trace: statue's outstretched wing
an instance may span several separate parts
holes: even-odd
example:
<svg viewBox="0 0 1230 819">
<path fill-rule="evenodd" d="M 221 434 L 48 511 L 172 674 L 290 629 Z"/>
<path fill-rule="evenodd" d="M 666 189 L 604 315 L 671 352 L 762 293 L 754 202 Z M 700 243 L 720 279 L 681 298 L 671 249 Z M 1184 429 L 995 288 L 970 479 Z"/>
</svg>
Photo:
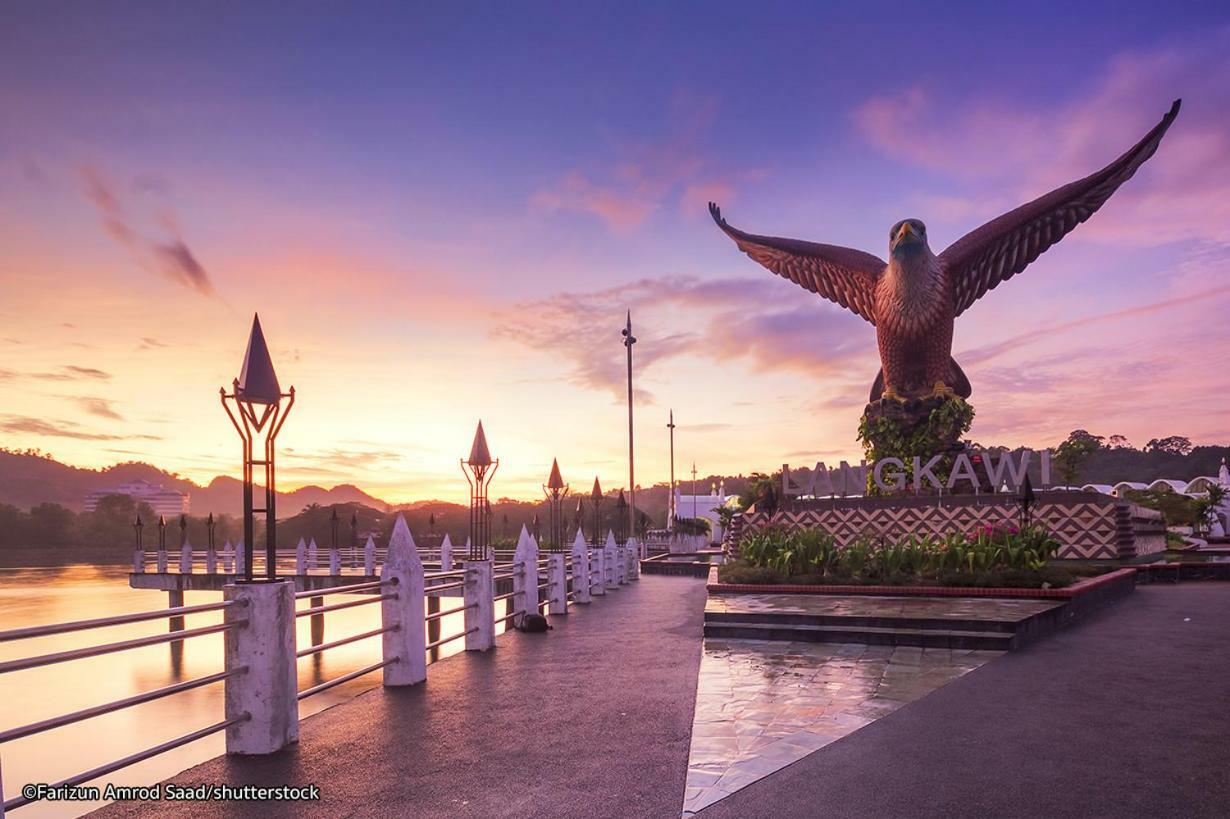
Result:
<svg viewBox="0 0 1230 819">
<path fill-rule="evenodd" d="M 1110 197 L 1154 152 L 1180 109 L 1181 100 L 1176 100 L 1157 126 L 1132 148 L 1105 168 L 1083 179 L 1068 184 L 999 217 L 971 232 L 946 249 L 939 257 L 947 272 L 953 291 L 955 314 L 959 315 L 989 290 L 1018 273 L 1101 207 Z"/>
<path fill-rule="evenodd" d="M 749 234 L 728 225 L 717 206 L 711 202 L 708 207 L 715 222 L 751 258 L 774 273 L 847 308 L 875 325 L 874 292 L 877 279 L 886 266 L 884 261 L 871 254 L 844 247 Z"/>
</svg>

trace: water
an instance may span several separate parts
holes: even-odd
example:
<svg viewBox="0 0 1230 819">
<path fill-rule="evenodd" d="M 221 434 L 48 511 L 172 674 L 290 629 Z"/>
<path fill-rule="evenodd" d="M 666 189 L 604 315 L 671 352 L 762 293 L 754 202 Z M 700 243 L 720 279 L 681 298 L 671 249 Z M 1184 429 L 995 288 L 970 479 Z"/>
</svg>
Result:
<svg viewBox="0 0 1230 819">
<path fill-rule="evenodd" d="M 223 637 L 221 633 L 0 675 L 0 729 L 9 729 L 223 670 Z M 223 683 L 216 683 L 0 745 L 4 799 L 16 797 L 25 783 L 54 782 L 223 720 Z M 168 606 L 165 592 L 130 589 L 126 567 L 73 566 L 58 568 L 10 569 L 0 575 L 0 630 L 152 610 Z M 224 752 L 224 733 L 219 733 L 105 776 L 91 784 L 150 785 Z M 0 661 L 167 632 L 167 618 L 140 623 L 0 644 Z M 301 690 L 381 660 L 381 641 L 378 635 L 299 660 L 298 683 Z M 380 605 L 376 603 L 325 614 L 325 642 L 380 627 Z M 301 719 L 381 684 L 379 670 L 299 702 Z M 104 803 L 40 803 L 16 809 L 12 815 L 21 819 L 80 816 Z M 221 622 L 221 611 L 185 617 L 188 629 Z M 220 592 L 186 592 L 185 606 L 220 601 Z M 441 637 L 462 632 L 462 613 L 441 619 Z M 298 619 L 298 646 L 310 645 L 310 617 Z M 463 639 L 441 646 L 441 658 L 463 650 Z M 444 598 L 442 609 L 456 607 L 460 598 Z M 507 601 L 497 601 L 497 617 L 506 612 Z M 331 594 L 326 603 L 356 598 Z"/>
</svg>

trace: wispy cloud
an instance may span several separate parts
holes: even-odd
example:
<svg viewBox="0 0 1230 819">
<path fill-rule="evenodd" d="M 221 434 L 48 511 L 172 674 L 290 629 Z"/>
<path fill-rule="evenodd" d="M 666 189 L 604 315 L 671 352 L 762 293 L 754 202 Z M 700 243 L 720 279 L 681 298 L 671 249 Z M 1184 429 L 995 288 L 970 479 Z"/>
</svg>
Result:
<svg viewBox="0 0 1230 819">
<path fill-rule="evenodd" d="M 159 436 L 147 435 L 120 435 L 92 432 L 75 423 L 61 420 L 55 420 L 16 415 L 0 415 L 0 430 L 8 433 L 91 441 L 115 441 L 136 439 L 147 440 L 161 440 Z"/>
<path fill-rule="evenodd" d="M 39 380 L 60 382 L 97 380 L 106 381 L 112 378 L 111 373 L 100 369 L 75 365 L 66 365 L 55 371 L 22 372 L 8 369 L 0 369 L 0 380 L 14 380 L 26 378 Z"/>
<path fill-rule="evenodd" d="M 87 166 L 82 171 L 86 197 L 98 211 L 105 232 L 129 251 L 141 266 L 207 296 L 214 296 L 214 288 L 210 276 L 183 238 L 174 215 L 167 211 L 157 220 L 162 237 L 149 239 L 138 230 L 115 188 L 99 169 Z"/>
<path fill-rule="evenodd" d="M 830 376 L 852 363 L 865 367 L 868 385 L 874 376 L 874 333 L 868 325 L 851 315 L 767 276 L 747 279 L 703 280 L 689 276 L 646 279 L 596 292 L 558 294 L 547 299 L 520 304 L 500 317 L 494 337 L 515 341 L 531 348 L 563 354 L 572 364 L 571 381 L 577 385 L 622 396 L 626 388 L 624 364 L 618 348 L 593 343 L 595 328 L 608 326 L 616 339 L 626 309 L 631 309 L 637 338 L 638 370 L 642 375 L 660 368 L 663 362 L 688 354 L 724 364 L 742 361 L 757 371 L 793 371 L 819 377 Z M 677 328 L 671 333 L 654 332 L 655 327 Z M 640 397 L 653 400 L 647 392 Z"/>
<path fill-rule="evenodd" d="M 78 396 L 73 398 L 87 413 L 100 417 L 112 420 L 123 420 L 123 418 L 114 408 L 112 401 L 100 397 L 82 396 Z"/>
</svg>

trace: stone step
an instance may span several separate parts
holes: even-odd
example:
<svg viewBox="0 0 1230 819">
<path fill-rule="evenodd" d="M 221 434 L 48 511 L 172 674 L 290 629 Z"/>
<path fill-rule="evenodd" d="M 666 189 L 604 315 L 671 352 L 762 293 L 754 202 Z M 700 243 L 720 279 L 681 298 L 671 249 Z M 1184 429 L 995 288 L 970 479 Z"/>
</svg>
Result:
<svg viewBox="0 0 1230 819">
<path fill-rule="evenodd" d="M 847 626 L 892 629 L 986 632 L 1013 633 L 1018 630 L 1019 625 L 1031 618 L 1015 621 L 970 618 L 932 617 L 913 615 L 873 615 L 772 612 L 725 612 L 707 611 L 704 616 L 705 623 L 745 622 L 763 625 L 786 625 Z"/>
<path fill-rule="evenodd" d="M 1018 635 L 1005 632 L 872 627 L 847 625 L 776 624 L 742 620 L 705 621 L 704 637 L 714 638 L 812 642 L 827 642 L 979 650 L 1010 650 L 1017 647 Z"/>
</svg>

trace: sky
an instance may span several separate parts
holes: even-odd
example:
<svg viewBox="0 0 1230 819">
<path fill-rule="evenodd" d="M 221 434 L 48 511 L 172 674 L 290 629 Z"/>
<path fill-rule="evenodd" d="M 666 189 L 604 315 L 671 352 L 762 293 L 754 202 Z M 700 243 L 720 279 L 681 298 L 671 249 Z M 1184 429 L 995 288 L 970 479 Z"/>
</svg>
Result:
<svg viewBox="0 0 1230 819">
<path fill-rule="evenodd" d="M 1078 427 L 1136 443 L 1178 433 L 1198 443 L 1225 443 L 1230 321 L 1230 12 L 1217 3 L 906 4 L 714 3 L 4 3 L 0 16 L 0 447 L 38 449 L 80 467 L 142 459 L 199 481 L 239 472 L 239 442 L 217 399 L 238 373 L 253 313 L 259 312 L 282 386 L 295 385 L 298 400 L 280 438 L 280 486 L 356 484 L 389 501 L 466 497 L 459 467 L 480 417 L 500 466 L 492 496 L 538 497 L 554 456 L 573 486 L 628 484 L 623 318 L 631 309 L 635 331 L 637 483 L 668 480 L 667 411 L 676 412 L 676 473 L 737 474 L 860 456 L 856 425 L 878 365 L 872 326 L 755 265 L 711 224 L 705 203 L 716 200 L 731 223 L 749 231 L 844 245 L 887 256 L 887 228 L 905 216 L 924 219 L 935 252 L 1003 211 L 1101 167 L 1137 141 L 1180 96 L 1184 109 L 1155 156 L 1087 223 L 957 319 L 953 354 L 973 382 L 974 440 L 987 444 L 1051 446 Z"/>
</svg>

